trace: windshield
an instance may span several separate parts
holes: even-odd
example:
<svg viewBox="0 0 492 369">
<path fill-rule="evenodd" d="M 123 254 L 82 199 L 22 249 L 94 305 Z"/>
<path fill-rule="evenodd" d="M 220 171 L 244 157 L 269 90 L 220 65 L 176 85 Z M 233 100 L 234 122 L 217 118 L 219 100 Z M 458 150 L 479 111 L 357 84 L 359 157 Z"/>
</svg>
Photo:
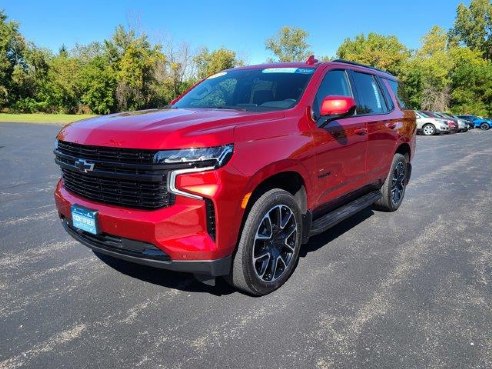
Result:
<svg viewBox="0 0 492 369">
<path fill-rule="evenodd" d="M 221 72 L 208 78 L 196 86 L 180 99 L 172 108 L 204 108 L 227 109 L 238 109 L 252 111 L 264 111 L 279 110 L 291 108 L 297 104 L 314 72 L 315 68 L 291 68 L 281 67 L 277 68 L 232 70 Z"/>
</svg>

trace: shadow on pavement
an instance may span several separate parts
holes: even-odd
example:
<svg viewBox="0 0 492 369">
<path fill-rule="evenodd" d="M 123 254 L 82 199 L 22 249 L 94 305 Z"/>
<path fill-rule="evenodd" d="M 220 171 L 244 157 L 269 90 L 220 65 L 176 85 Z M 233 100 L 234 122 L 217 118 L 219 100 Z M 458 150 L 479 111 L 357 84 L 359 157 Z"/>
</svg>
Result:
<svg viewBox="0 0 492 369">
<path fill-rule="evenodd" d="M 374 212 L 370 206 L 360 212 L 345 220 L 340 223 L 334 227 L 319 235 L 310 238 L 309 242 L 301 247 L 299 257 L 305 257 L 308 253 L 313 252 L 326 245 L 364 221 L 374 215 Z"/>
<path fill-rule="evenodd" d="M 140 280 L 165 287 L 190 292 L 203 292 L 212 294 L 218 296 L 227 295 L 236 292 L 226 281 L 221 278 L 216 278 L 216 286 L 208 286 L 196 280 L 192 274 L 176 272 L 137 264 L 118 259 L 102 254 L 94 252 L 97 257 L 107 265 L 121 273 Z"/>
<path fill-rule="evenodd" d="M 165 270 L 137 264 L 118 259 L 102 254 L 95 252 L 94 253 L 99 259 L 112 268 L 121 273 L 140 280 L 165 287 L 190 292 L 203 292 L 218 296 L 228 295 L 237 291 L 232 287 L 222 278 L 216 278 L 216 286 L 209 286 L 197 281 L 191 274 Z M 369 207 L 320 235 L 311 238 L 309 242 L 301 247 L 299 256 L 304 257 L 309 253 L 315 251 L 329 243 L 372 216 L 375 212 Z"/>
</svg>

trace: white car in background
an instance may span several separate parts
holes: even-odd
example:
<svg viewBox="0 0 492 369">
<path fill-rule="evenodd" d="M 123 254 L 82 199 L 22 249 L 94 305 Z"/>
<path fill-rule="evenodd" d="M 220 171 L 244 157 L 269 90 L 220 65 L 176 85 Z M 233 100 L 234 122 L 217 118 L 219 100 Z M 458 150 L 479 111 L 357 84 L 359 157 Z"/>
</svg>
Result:
<svg viewBox="0 0 492 369">
<path fill-rule="evenodd" d="M 424 113 L 420 111 L 414 111 L 417 119 L 417 132 L 422 134 L 426 136 L 431 136 L 436 134 L 449 133 L 450 129 L 448 125 L 444 119 L 439 119 L 430 117 Z"/>
</svg>

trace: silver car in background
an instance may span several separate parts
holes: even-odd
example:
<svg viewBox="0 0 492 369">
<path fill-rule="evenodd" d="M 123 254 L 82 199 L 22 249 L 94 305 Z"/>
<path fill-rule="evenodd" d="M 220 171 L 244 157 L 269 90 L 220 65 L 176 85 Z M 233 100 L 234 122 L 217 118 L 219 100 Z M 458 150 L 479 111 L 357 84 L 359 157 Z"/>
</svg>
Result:
<svg viewBox="0 0 492 369">
<path fill-rule="evenodd" d="M 422 134 L 426 136 L 431 136 L 436 134 L 449 133 L 450 129 L 445 119 L 439 119 L 431 117 L 424 113 L 420 111 L 414 111 L 417 119 L 417 132 Z"/>
<path fill-rule="evenodd" d="M 460 118 L 454 115 L 449 113 L 444 113 L 440 112 L 438 113 L 446 118 L 447 118 L 451 119 L 457 123 L 458 127 L 458 132 L 467 132 L 469 128 L 468 124 L 467 124 L 466 120 Z"/>
</svg>

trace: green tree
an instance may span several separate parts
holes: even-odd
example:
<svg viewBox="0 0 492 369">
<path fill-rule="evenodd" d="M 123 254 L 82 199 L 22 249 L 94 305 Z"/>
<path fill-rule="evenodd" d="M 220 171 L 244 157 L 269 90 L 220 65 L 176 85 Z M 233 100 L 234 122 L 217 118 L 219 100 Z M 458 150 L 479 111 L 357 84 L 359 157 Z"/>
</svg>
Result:
<svg viewBox="0 0 492 369">
<path fill-rule="evenodd" d="M 457 113 L 473 113 L 479 115 L 489 116 L 492 115 L 492 62 L 483 59 L 480 51 L 471 49 L 467 47 L 454 47 L 450 49 L 449 57 L 453 60 L 453 67 L 450 72 L 451 88 L 451 94 L 450 99 L 452 110 Z"/>
<path fill-rule="evenodd" d="M 417 58 L 416 65 L 420 70 L 422 90 L 420 105 L 424 109 L 439 111 L 444 111 L 448 109 L 450 97 L 450 87 L 451 81 L 450 76 L 450 72 L 453 66 L 453 61 L 449 56 L 449 52 L 446 32 L 438 26 L 434 26 L 423 38 L 422 47 L 417 51 L 416 58 Z"/>
<path fill-rule="evenodd" d="M 115 74 L 113 70 L 110 66 L 106 58 L 102 55 L 97 55 L 91 58 L 81 69 L 79 76 L 79 81 L 81 92 L 81 102 L 89 107 L 91 111 L 97 114 L 107 114 L 116 110 L 116 101 L 115 94 L 117 83 Z"/>
<path fill-rule="evenodd" d="M 453 67 L 454 63 L 449 54 L 449 46 L 447 40 L 447 34 L 442 28 L 435 26 L 422 38 L 422 45 L 420 49 L 413 53 L 411 57 L 404 63 L 398 76 L 403 83 L 405 94 L 408 96 L 410 105 L 415 108 L 420 108 L 429 110 L 442 111 L 447 110 L 449 105 L 451 82 L 450 73 Z"/>
<path fill-rule="evenodd" d="M 367 37 L 363 34 L 357 36 L 353 39 L 345 39 L 338 49 L 336 57 L 369 65 L 386 70 L 397 75 L 401 70 L 402 66 L 410 58 L 410 51 L 400 42 L 396 36 L 387 36 L 374 33 L 369 33 Z"/>
<path fill-rule="evenodd" d="M 271 51 L 276 57 L 278 61 L 283 62 L 305 61 L 312 52 L 309 49 L 310 45 L 307 43 L 308 33 L 302 29 L 286 26 L 281 28 L 277 35 L 271 38 L 267 39 L 265 43 L 266 49 Z"/>
<path fill-rule="evenodd" d="M 488 0 L 472 0 L 469 7 L 465 6 L 464 4 L 460 4 L 457 9 L 457 13 L 454 26 L 450 31 L 450 36 L 456 39 L 472 49 L 481 51 L 482 55 L 489 60 L 492 59 L 492 3 Z"/>
<path fill-rule="evenodd" d="M 18 32 L 18 25 L 14 22 L 8 21 L 5 12 L 0 10 L 0 108 L 5 107 L 8 102 L 11 77 L 15 64 L 15 51 L 14 44 L 16 40 L 20 36 Z"/>
<path fill-rule="evenodd" d="M 197 80 L 194 71 L 194 57 L 190 49 L 189 43 L 182 43 L 177 45 L 169 41 L 165 48 L 165 61 L 162 68 L 160 67 L 156 70 L 158 81 L 162 81 L 162 86 L 159 86 L 158 90 L 158 94 L 163 96 L 165 102 L 167 103 L 180 95 L 192 85 Z"/>
<path fill-rule="evenodd" d="M 0 10 L 0 108 L 6 107 L 18 98 L 18 89 L 23 87 L 28 81 L 28 66 L 25 58 L 25 54 L 27 46 L 26 42 L 19 32 L 17 23 L 12 21 L 7 21 L 7 16 L 4 11 Z"/>
<path fill-rule="evenodd" d="M 49 59 L 49 68 L 46 82 L 42 85 L 41 90 L 37 97 L 40 103 L 39 108 L 45 111 L 53 113 L 77 113 L 80 102 L 80 94 L 79 79 L 80 63 L 78 59 L 70 56 L 66 50 Z"/>
<path fill-rule="evenodd" d="M 105 46 L 108 59 L 115 73 L 117 82 L 116 93 L 116 98 L 118 109 L 123 110 L 129 109 L 132 110 L 148 107 L 152 99 L 153 85 L 156 81 L 155 76 L 155 69 L 165 58 L 161 51 L 160 45 L 151 45 L 146 34 L 137 35 L 134 30 L 126 30 L 120 25 L 116 30 L 111 40 L 105 41 Z"/>
<path fill-rule="evenodd" d="M 239 60 L 238 60 L 234 51 L 223 48 L 210 52 L 207 48 L 203 48 L 194 58 L 194 61 L 196 65 L 198 78 L 202 79 L 226 69 L 232 68 L 243 63 Z"/>
</svg>

